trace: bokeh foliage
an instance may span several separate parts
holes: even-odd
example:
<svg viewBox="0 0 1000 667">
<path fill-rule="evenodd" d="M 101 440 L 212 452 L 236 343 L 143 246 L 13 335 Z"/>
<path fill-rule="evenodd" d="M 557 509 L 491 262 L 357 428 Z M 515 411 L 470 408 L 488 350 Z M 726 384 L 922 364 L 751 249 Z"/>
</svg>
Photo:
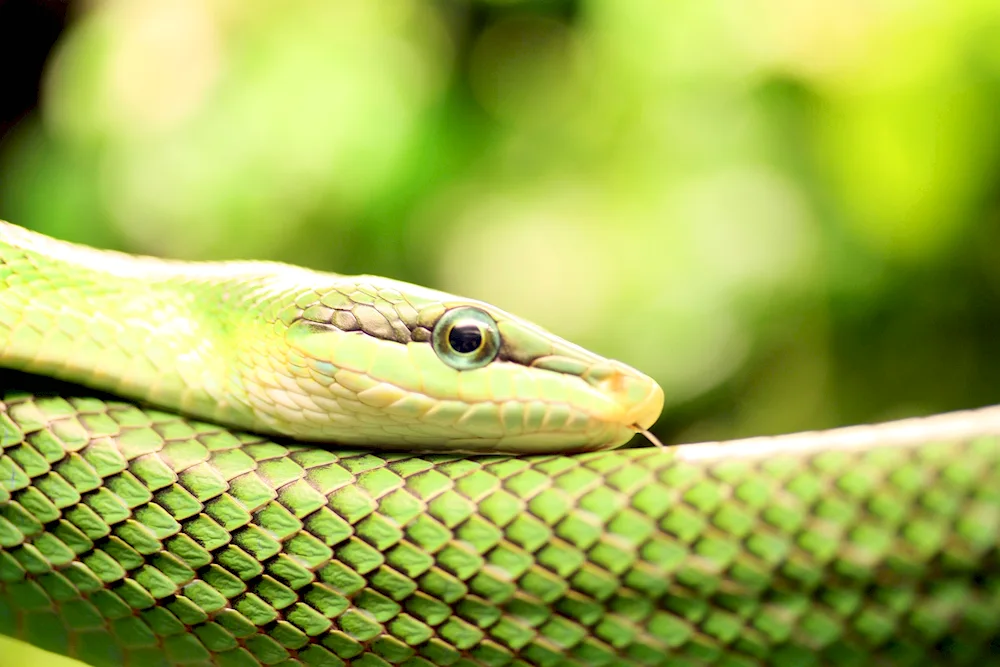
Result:
<svg viewBox="0 0 1000 667">
<path fill-rule="evenodd" d="M 341 272 L 374 272 L 492 301 L 579 342 L 651 372 L 665 387 L 669 405 L 657 431 L 672 441 L 784 431 L 995 403 L 1000 275 L 1000 122 L 1000 2 L 969 0 L 957 3 L 843 0 L 647 1 L 554 0 L 473 2 L 305 0 L 275 3 L 189 0 L 94 0 L 82 3 L 48 64 L 42 106 L 3 143 L 0 163 L 0 216 L 59 237 L 133 251 L 189 258 L 268 257 Z"/>
</svg>

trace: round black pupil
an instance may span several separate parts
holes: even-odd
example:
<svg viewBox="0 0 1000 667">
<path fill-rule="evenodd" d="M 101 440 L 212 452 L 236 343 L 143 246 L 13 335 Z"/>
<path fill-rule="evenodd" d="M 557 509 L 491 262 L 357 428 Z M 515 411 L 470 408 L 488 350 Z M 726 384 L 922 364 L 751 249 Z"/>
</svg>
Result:
<svg viewBox="0 0 1000 667">
<path fill-rule="evenodd" d="M 448 336 L 449 343 L 454 351 L 461 354 L 468 354 L 476 351 L 481 347 L 483 339 L 482 334 L 478 326 L 470 324 L 465 325 L 459 325 L 452 328 Z"/>
</svg>

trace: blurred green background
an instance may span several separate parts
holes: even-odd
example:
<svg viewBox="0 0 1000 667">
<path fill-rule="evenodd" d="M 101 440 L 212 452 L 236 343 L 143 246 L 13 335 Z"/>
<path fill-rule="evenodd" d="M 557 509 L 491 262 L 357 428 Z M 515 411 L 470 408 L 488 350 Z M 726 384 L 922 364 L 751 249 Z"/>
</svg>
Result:
<svg viewBox="0 0 1000 667">
<path fill-rule="evenodd" d="M 0 144 L 0 217 L 61 238 L 136 252 L 187 258 L 269 258 L 345 273 L 372 272 L 488 300 L 592 349 L 646 370 L 664 386 L 668 406 L 654 432 L 671 442 L 777 433 L 986 405 L 1000 393 L 1000 67 L 1000 4 L 994 0 L 728 0 L 383 1 L 92 0 L 70 4 L 41 72 L 39 105 L 7 127 Z"/>
</svg>

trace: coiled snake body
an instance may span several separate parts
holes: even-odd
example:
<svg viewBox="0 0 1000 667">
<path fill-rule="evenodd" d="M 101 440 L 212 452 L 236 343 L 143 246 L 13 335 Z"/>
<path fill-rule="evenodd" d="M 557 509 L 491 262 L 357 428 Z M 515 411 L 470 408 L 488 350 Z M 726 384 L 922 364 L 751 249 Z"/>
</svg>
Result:
<svg viewBox="0 0 1000 667">
<path fill-rule="evenodd" d="M 904 665 L 985 663 L 1000 647 L 1000 408 L 850 429 L 735 442 L 607 451 L 655 422 L 664 400 L 658 385 L 638 371 L 594 355 L 489 305 L 379 278 L 335 276 L 267 263 L 187 264 L 126 256 L 64 244 L 4 223 L 0 227 L 0 365 L 37 375 L 4 374 L 0 401 L 0 633 L 97 665 L 141 664 L 489 665 Z M 53 384 L 39 374 L 88 386 Z"/>
</svg>

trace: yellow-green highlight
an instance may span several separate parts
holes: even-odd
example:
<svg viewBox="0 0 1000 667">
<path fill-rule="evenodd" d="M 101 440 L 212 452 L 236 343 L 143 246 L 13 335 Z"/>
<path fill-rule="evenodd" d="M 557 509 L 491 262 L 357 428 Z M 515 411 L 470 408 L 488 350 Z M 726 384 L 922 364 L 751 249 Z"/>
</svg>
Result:
<svg viewBox="0 0 1000 667">
<path fill-rule="evenodd" d="M 50 667 L 85 667 L 81 662 L 51 653 L 7 637 L 0 636 L 0 667 L 20 667 L 24 665 L 35 664 L 46 665 Z"/>
</svg>

